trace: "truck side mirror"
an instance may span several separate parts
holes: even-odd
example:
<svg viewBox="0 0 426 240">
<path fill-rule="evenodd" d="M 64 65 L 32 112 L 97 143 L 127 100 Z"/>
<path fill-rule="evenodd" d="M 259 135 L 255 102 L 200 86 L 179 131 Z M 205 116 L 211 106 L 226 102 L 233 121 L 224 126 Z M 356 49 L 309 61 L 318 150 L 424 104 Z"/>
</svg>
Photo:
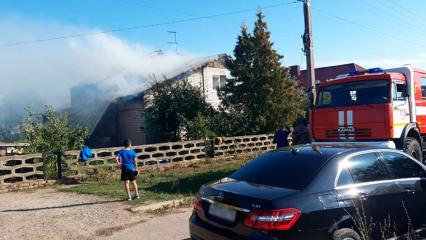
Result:
<svg viewBox="0 0 426 240">
<path fill-rule="evenodd" d="M 397 92 L 401 92 L 402 93 L 402 97 L 406 97 L 409 96 L 408 89 L 407 90 L 407 85 L 403 84 L 398 84 L 396 85 L 397 89 Z"/>
</svg>

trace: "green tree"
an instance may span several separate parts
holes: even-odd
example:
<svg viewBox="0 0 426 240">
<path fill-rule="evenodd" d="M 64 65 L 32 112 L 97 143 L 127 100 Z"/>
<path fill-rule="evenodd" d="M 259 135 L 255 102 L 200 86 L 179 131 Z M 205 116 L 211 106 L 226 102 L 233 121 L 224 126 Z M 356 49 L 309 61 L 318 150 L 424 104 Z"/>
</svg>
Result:
<svg viewBox="0 0 426 240">
<path fill-rule="evenodd" d="M 50 154 L 57 153 L 63 153 L 68 150 L 74 150 L 78 149 L 83 145 L 85 140 L 88 136 L 88 130 L 79 126 L 73 127 L 71 126 L 67 115 L 59 113 L 51 106 L 45 106 L 44 113 L 35 113 L 29 108 L 26 109 L 27 116 L 22 123 L 20 128 L 24 138 L 24 141 L 29 144 L 28 151 L 33 152 L 38 152 Z"/>
<path fill-rule="evenodd" d="M 54 177 L 62 178 L 62 171 L 61 158 L 65 151 L 78 149 L 83 145 L 85 140 L 88 136 L 88 130 L 79 126 L 73 127 L 71 126 L 67 115 L 59 113 L 51 106 L 45 106 L 44 113 L 35 113 L 29 108 L 26 109 L 26 116 L 20 127 L 24 140 L 28 144 L 27 151 L 32 152 L 38 152 L 43 154 L 44 158 L 43 162 L 44 166 L 44 174 L 45 178 L 50 178 Z M 56 157 L 52 158 L 53 153 Z M 57 169 L 57 176 L 55 173 Z"/>
<path fill-rule="evenodd" d="M 185 81 L 174 82 L 167 80 L 166 81 L 154 83 L 148 95 L 152 96 L 150 101 L 146 107 L 146 119 L 148 134 L 147 139 L 151 142 L 178 141 L 182 138 L 185 132 L 185 125 L 188 127 L 195 126 L 193 122 L 197 117 L 210 115 L 213 111 L 212 107 L 205 102 L 200 90 Z M 191 133 L 191 137 L 200 136 L 195 134 L 195 130 L 189 129 Z"/>
<path fill-rule="evenodd" d="M 273 48 L 273 44 L 270 40 L 270 33 L 267 28 L 263 13 L 259 12 L 257 15 L 258 18 L 255 24 L 254 31 L 250 34 L 246 26 L 242 27 L 241 34 L 238 38 L 234 51 L 234 57 L 227 60 L 227 65 L 230 70 L 233 77 L 227 83 L 220 91 L 219 95 L 222 100 L 223 109 L 227 112 L 233 112 L 240 119 L 246 120 L 240 125 L 241 131 L 245 134 L 269 133 L 275 130 L 277 124 L 283 124 L 291 126 L 297 118 L 304 117 L 307 101 L 305 93 L 297 88 L 297 80 L 291 77 L 289 73 L 289 69 L 282 66 L 281 61 L 283 57 L 276 52 Z"/>
<path fill-rule="evenodd" d="M 192 120 L 186 120 L 184 123 L 185 134 L 185 138 L 188 139 L 192 140 L 201 139 L 212 138 L 216 136 L 216 134 L 214 130 L 214 118 L 211 116 L 204 115 L 200 113 L 198 113 L 196 117 Z"/>
</svg>

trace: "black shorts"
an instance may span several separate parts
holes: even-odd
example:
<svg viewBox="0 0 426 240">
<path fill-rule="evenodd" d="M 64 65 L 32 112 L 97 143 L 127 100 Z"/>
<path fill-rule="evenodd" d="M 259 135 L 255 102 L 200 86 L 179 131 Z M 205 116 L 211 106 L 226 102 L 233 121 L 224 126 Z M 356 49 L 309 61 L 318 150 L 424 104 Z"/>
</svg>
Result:
<svg viewBox="0 0 426 240">
<path fill-rule="evenodd" d="M 133 171 L 125 169 L 122 169 L 121 174 L 121 180 L 124 181 L 134 181 L 138 173 L 137 171 Z"/>
</svg>

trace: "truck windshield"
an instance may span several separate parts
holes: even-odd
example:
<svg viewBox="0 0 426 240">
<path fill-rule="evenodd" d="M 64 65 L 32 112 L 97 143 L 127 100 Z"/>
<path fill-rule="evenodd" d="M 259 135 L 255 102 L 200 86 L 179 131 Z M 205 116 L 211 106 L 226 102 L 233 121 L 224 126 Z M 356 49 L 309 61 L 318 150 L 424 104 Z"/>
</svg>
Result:
<svg viewBox="0 0 426 240">
<path fill-rule="evenodd" d="M 390 102 L 390 82 L 387 80 L 365 80 L 363 81 L 351 82 L 349 83 L 332 85 L 320 88 L 318 95 L 317 103 L 316 107 L 319 108 L 332 107 L 349 106 L 358 105 L 381 104 Z"/>
</svg>

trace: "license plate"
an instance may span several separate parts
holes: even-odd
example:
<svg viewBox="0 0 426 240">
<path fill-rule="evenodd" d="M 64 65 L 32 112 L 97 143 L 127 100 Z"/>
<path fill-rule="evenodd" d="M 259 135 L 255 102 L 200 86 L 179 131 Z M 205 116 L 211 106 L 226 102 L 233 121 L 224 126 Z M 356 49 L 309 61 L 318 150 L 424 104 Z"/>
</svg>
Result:
<svg viewBox="0 0 426 240">
<path fill-rule="evenodd" d="M 217 204 L 212 204 L 211 206 L 210 204 L 209 213 L 210 215 L 215 217 L 221 219 L 231 222 L 234 222 L 236 218 L 236 211 L 223 206 L 221 206 Z"/>
</svg>

